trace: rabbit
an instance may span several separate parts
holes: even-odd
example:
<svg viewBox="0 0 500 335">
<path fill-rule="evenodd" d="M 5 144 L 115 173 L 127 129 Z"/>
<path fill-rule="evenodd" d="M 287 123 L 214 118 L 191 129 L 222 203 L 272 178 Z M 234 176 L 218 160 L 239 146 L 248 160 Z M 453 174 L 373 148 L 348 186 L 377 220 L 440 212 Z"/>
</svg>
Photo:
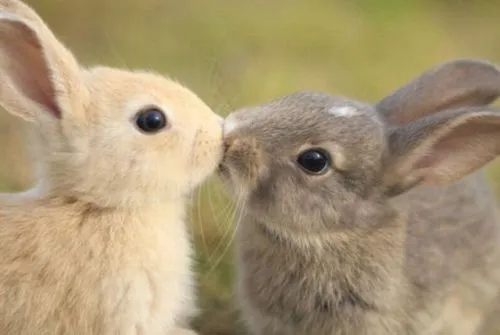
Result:
<svg viewBox="0 0 500 335">
<path fill-rule="evenodd" d="M 30 191 L 0 195 L 0 335 L 52 335 L 56 334 L 89 335 L 178 335 L 196 334 L 189 326 L 190 319 L 196 312 L 195 286 L 192 270 L 192 249 L 185 220 L 185 208 L 194 189 L 216 170 L 223 153 L 223 121 L 197 95 L 181 84 L 151 71 L 115 69 L 103 66 L 83 67 L 30 6 L 17 0 L 0 0 L 0 105 L 8 112 L 29 122 L 37 181 Z"/>
<path fill-rule="evenodd" d="M 500 228 L 498 210 L 493 193 L 481 168 L 500 154 L 500 111 L 490 105 L 500 94 L 500 69 L 486 60 L 465 58 L 447 61 L 433 66 L 375 104 L 356 101 L 322 92 L 304 91 L 292 93 L 264 104 L 241 108 L 227 116 L 224 126 L 225 156 L 218 169 L 221 179 L 238 203 L 241 217 L 236 226 L 235 249 L 237 303 L 243 320 L 252 335 L 390 335 L 394 334 L 457 335 L 489 334 L 498 316 L 494 311 L 500 304 Z"/>
</svg>

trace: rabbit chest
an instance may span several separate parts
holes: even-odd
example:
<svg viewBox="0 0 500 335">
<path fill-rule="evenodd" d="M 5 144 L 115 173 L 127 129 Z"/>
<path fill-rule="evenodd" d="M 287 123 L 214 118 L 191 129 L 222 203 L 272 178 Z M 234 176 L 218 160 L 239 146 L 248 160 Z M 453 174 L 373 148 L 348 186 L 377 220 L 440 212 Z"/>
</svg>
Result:
<svg viewBox="0 0 500 335">
<path fill-rule="evenodd" d="M 105 308 L 110 314 L 110 319 L 117 318 L 117 325 L 122 328 L 124 324 L 129 329 L 136 329 L 136 334 L 163 334 L 177 323 L 182 323 L 191 311 L 194 304 L 192 292 L 192 278 L 190 266 L 190 249 L 188 240 L 184 233 L 180 231 L 176 233 L 163 231 L 148 239 L 149 246 L 143 245 L 138 247 L 144 251 L 138 251 L 136 255 L 142 254 L 135 265 L 128 267 L 124 266 L 120 271 L 111 275 L 101 282 L 102 293 L 110 298 Z M 123 254 L 123 265 L 129 256 L 134 258 L 133 254 Z M 165 224 L 183 225 L 183 222 L 165 222 Z M 122 310 L 123 313 L 115 314 L 117 310 Z"/>
<path fill-rule="evenodd" d="M 154 335 L 167 333 L 190 312 L 192 301 L 190 266 L 190 249 L 181 214 L 173 216 L 168 213 L 154 213 L 149 217 L 130 217 L 89 213 L 82 217 L 68 211 L 67 215 L 59 214 L 60 222 L 54 221 L 50 211 L 45 208 L 33 211 L 33 221 L 25 220 L 27 215 L 17 217 L 5 212 L 0 213 L 3 225 L 0 229 L 3 242 L 0 246 L 0 254 L 9 256 L 0 258 L 0 333 L 7 335 L 14 334 L 73 334 L 100 335 L 115 334 Z"/>
<path fill-rule="evenodd" d="M 242 224 L 237 241 L 239 300 L 249 325 L 260 329 L 252 329 L 257 334 L 319 334 L 401 334 L 405 326 L 397 320 L 403 320 L 392 316 L 400 312 L 404 299 L 400 274 L 391 272 L 384 264 L 378 264 L 374 267 L 362 268 L 363 264 L 355 262 L 347 249 L 344 255 L 332 253 L 318 258 L 313 252 L 303 253 L 282 241 L 273 240 L 273 237 L 260 232 L 256 226 Z"/>
</svg>

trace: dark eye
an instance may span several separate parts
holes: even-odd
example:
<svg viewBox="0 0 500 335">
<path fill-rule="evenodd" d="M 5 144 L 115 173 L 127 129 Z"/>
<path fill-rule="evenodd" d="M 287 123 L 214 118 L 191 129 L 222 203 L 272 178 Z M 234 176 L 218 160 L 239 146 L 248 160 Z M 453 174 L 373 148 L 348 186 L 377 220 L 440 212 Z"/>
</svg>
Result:
<svg viewBox="0 0 500 335">
<path fill-rule="evenodd" d="M 298 156 L 297 161 L 300 166 L 304 170 L 308 173 L 313 174 L 320 174 L 326 172 L 330 164 L 330 158 L 328 154 L 324 150 L 320 149 L 310 149 L 303 152 Z"/>
<path fill-rule="evenodd" d="M 167 121 L 164 113 L 160 109 L 152 107 L 144 110 L 138 113 L 135 121 L 138 128 L 144 132 L 149 133 L 153 133 L 157 132 L 166 127 Z"/>
</svg>

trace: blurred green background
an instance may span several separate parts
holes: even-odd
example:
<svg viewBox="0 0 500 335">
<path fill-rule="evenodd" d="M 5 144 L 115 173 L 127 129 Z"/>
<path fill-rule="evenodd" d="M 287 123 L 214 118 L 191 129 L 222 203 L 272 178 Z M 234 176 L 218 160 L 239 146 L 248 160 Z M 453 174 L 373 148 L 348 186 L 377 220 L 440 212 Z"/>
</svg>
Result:
<svg viewBox="0 0 500 335">
<path fill-rule="evenodd" d="M 298 90 L 319 90 L 372 102 L 435 63 L 458 57 L 482 57 L 500 63 L 500 3 L 495 0 L 456 1 L 452 0 L 272 0 L 197 0 L 27 0 L 85 65 L 101 64 L 129 68 L 151 68 L 177 79 L 197 93 L 220 114 L 225 115 L 233 109 L 249 104 L 255 104 Z M 195 321 L 196 328 L 206 335 L 243 334 L 233 302 L 232 290 L 231 241 L 233 236 L 234 206 L 216 179 L 203 186 L 195 198 L 191 210 L 191 223 L 197 250 L 197 273 L 199 282 L 201 315 Z M 3 190 L 17 190 L 27 187 L 32 181 L 31 167 L 24 144 L 23 124 L 3 112 L 0 116 L 1 157 L 8 157 L 0 167 L 0 184 Z M 500 165 L 494 163 L 489 166 L 494 187 L 500 190 Z"/>
</svg>

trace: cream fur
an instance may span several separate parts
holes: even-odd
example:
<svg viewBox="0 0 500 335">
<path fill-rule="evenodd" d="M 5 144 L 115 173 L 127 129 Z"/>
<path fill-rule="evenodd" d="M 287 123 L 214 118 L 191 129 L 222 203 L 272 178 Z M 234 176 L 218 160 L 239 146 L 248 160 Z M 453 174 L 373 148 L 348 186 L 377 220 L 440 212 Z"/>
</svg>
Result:
<svg viewBox="0 0 500 335">
<path fill-rule="evenodd" d="M 32 189 L 16 194 L 0 194 L 0 335 L 38 334 L 126 335 L 195 334 L 185 328 L 195 309 L 190 243 L 185 224 L 185 206 L 191 192 L 215 170 L 222 156 L 222 120 L 192 92 L 178 83 L 156 74 L 142 71 L 127 71 L 102 67 L 83 69 L 32 9 L 18 0 L 0 0 L 0 105 L 13 114 L 33 122 L 38 182 Z M 153 105 L 167 114 L 168 127 L 156 134 L 144 134 L 134 125 L 134 117 L 139 111 Z"/>
<path fill-rule="evenodd" d="M 193 286 L 190 268 L 190 247 L 183 223 L 182 203 L 174 203 L 163 206 L 153 206 L 147 210 L 101 210 L 80 202 L 65 202 L 59 198 L 24 202 L 18 205 L 4 206 L 0 211 L 0 221 L 5 223 L 0 232 L 2 243 L 0 247 L 0 297 L 0 333 L 5 334 L 77 334 L 164 334 L 189 314 L 193 305 Z"/>
</svg>

